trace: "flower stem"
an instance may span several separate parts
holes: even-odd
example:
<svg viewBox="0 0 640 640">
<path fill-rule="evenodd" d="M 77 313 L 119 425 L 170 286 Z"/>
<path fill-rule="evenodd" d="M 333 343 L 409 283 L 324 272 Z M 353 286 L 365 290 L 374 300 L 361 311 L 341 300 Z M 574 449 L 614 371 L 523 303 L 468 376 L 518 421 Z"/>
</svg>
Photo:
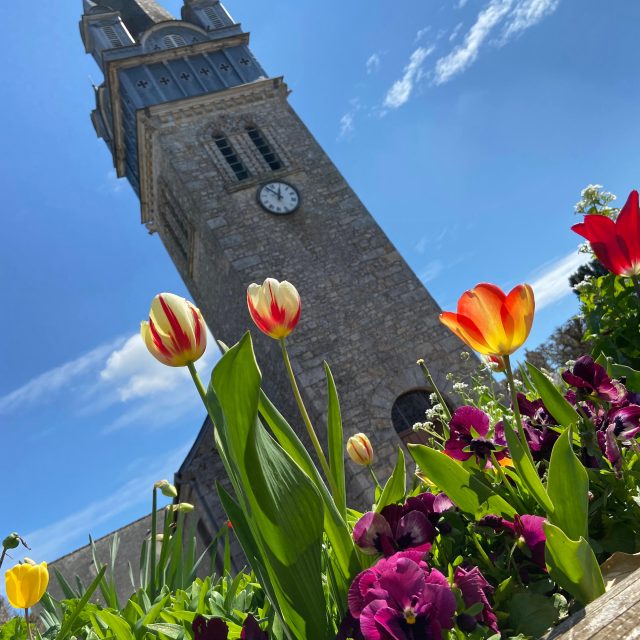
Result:
<svg viewBox="0 0 640 640">
<path fill-rule="evenodd" d="M 373 480 L 376 487 L 381 490 L 382 488 L 372 467 L 373 466 L 369 464 L 367 467 Z"/>
<path fill-rule="evenodd" d="M 150 549 L 150 571 L 149 594 L 150 599 L 152 603 L 155 598 L 155 585 L 156 563 L 156 544 L 157 522 L 157 490 L 154 485 L 152 496 L 151 534 Z"/>
<path fill-rule="evenodd" d="M 491 452 L 491 458 L 492 462 L 501 481 L 511 498 L 514 504 L 513 505 L 518 513 L 525 513 L 526 509 L 520 499 L 515 492 L 501 466 L 496 458 L 495 453 Z"/>
<path fill-rule="evenodd" d="M 193 362 L 186 364 L 195 384 L 200 396 L 206 407 L 207 407 L 206 396 L 206 391 L 198 374 Z"/>
<path fill-rule="evenodd" d="M 24 612 L 25 620 L 28 632 L 29 640 L 33 640 L 33 637 L 31 627 L 29 623 L 29 621 L 28 608 L 25 608 Z"/>
<path fill-rule="evenodd" d="M 517 434 L 524 449 L 533 465 L 533 458 L 528 443 L 526 439 L 519 408 L 513 373 L 509 355 L 504 355 L 503 358 L 505 365 L 505 371 L 511 396 L 512 404 L 517 426 Z M 506 428 L 510 428 L 508 424 Z"/>
<path fill-rule="evenodd" d="M 447 404 L 432 376 L 424 360 L 425 359 L 420 359 L 416 362 L 421 369 L 427 382 L 436 394 L 442 407 L 442 409 L 446 419 L 446 424 L 443 424 L 443 431 L 447 439 L 450 437 L 448 424 L 451 420 L 451 413 Z"/>
<path fill-rule="evenodd" d="M 631 278 L 632 281 L 635 289 L 635 291 L 639 299 L 640 299 L 640 280 L 639 276 L 635 275 L 632 275 Z"/>
<path fill-rule="evenodd" d="M 286 347 L 285 338 L 279 340 L 286 369 L 297 404 L 299 410 L 308 434 L 325 475 L 331 487 L 332 494 L 336 497 L 337 493 L 330 469 L 311 421 L 305 406 L 298 387 Z"/>
</svg>

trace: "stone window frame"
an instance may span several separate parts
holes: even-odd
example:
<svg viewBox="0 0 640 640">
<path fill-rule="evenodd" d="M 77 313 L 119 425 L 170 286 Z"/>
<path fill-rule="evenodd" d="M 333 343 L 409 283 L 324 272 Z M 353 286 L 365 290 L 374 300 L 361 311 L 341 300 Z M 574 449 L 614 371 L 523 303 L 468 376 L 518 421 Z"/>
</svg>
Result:
<svg viewBox="0 0 640 640">
<path fill-rule="evenodd" d="M 429 396 L 435 391 L 427 386 L 421 386 L 408 389 L 397 396 L 394 401 L 391 410 L 391 419 L 392 425 L 396 433 L 405 445 L 412 444 L 430 444 L 431 438 L 423 431 L 413 431 L 413 425 L 407 428 L 401 429 L 396 418 L 394 420 L 394 413 L 398 404 L 401 399 L 413 394 L 419 394 L 425 398 L 424 411 L 433 406 Z M 427 419 L 423 411 L 420 416 L 416 415 L 414 424 L 418 422 L 423 422 Z M 407 417 L 402 416 L 405 422 Z M 447 404 L 451 410 L 449 403 Z"/>
<path fill-rule="evenodd" d="M 260 157 L 262 164 L 267 166 L 271 172 L 279 172 L 287 166 L 276 149 L 262 129 L 253 122 L 245 124 L 244 131 Z M 272 156 L 271 160 L 268 156 Z"/>
<path fill-rule="evenodd" d="M 186 270 L 191 277 L 193 273 L 193 264 L 195 235 L 193 225 L 166 184 L 162 183 L 160 187 L 158 213 L 158 227 L 167 232 L 178 251 L 178 261 Z"/>
</svg>

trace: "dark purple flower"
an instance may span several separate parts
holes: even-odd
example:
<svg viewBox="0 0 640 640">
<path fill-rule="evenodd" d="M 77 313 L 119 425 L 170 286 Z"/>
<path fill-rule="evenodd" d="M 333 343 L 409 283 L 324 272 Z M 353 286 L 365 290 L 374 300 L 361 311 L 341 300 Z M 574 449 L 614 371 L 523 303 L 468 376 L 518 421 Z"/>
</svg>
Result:
<svg viewBox="0 0 640 640">
<path fill-rule="evenodd" d="M 635 404 L 629 404 L 627 406 L 609 411 L 606 417 L 607 428 L 613 425 L 613 430 L 616 437 L 623 439 L 630 439 L 636 437 L 640 432 L 640 406 Z"/>
<path fill-rule="evenodd" d="M 545 550 L 546 536 L 544 532 L 543 525 L 545 518 L 533 515 L 524 515 L 520 516 L 516 514 L 513 523 L 494 515 L 486 516 L 479 521 L 479 525 L 492 527 L 497 533 L 506 531 L 513 535 L 520 549 L 525 549 L 533 562 L 546 571 L 545 556 L 544 558 Z"/>
<path fill-rule="evenodd" d="M 454 586 L 460 589 L 466 609 L 478 603 L 483 603 L 483 610 L 474 617 L 477 621 L 487 626 L 497 634 L 498 630 L 497 618 L 493 611 L 489 602 L 488 596 L 492 593 L 494 589 L 484 577 L 477 566 L 467 570 L 460 566 L 456 568 L 454 576 Z"/>
<path fill-rule="evenodd" d="M 255 618 L 250 614 L 248 614 L 243 624 L 240 639 L 243 640 L 268 640 L 268 634 L 260 628 Z"/>
<path fill-rule="evenodd" d="M 229 631 L 228 627 L 225 621 L 219 618 L 206 619 L 203 615 L 197 615 L 192 622 L 192 627 L 194 634 L 194 640 L 227 640 Z"/>
<path fill-rule="evenodd" d="M 389 505 L 383 508 L 380 513 L 372 512 L 365 513 L 356 524 L 353 531 L 354 541 L 364 553 L 371 555 L 378 553 L 389 556 L 401 550 L 415 548 L 424 552 L 429 550 L 436 534 L 436 526 L 443 512 L 453 508 L 453 504 L 445 494 L 424 493 L 410 498 L 402 505 Z"/>
<path fill-rule="evenodd" d="M 435 569 L 430 569 L 415 551 L 397 553 L 389 558 L 383 558 L 373 567 L 359 574 L 352 584 L 349 594 L 349 607 L 351 615 L 360 621 L 360 629 L 365 640 L 409 640 L 413 639 L 440 640 L 443 629 L 451 629 L 456 608 L 456 600 L 445 576 Z"/>
<path fill-rule="evenodd" d="M 471 406 L 462 406 L 455 411 L 449 423 L 450 436 L 445 444 L 444 453 L 454 459 L 463 461 L 475 456 L 477 463 L 486 465 L 493 452 L 498 460 L 506 456 L 503 445 L 488 437 L 490 427 L 489 416 L 481 410 Z"/>
<path fill-rule="evenodd" d="M 566 383 L 578 389 L 578 396 L 583 395 L 593 395 L 602 400 L 615 404 L 622 402 L 628 393 L 625 388 L 621 383 L 616 380 L 612 380 L 608 375 L 604 367 L 595 362 L 590 356 L 585 355 L 577 359 L 571 370 L 567 370 L 562 373 L 562 377 Z"/>
</svg>

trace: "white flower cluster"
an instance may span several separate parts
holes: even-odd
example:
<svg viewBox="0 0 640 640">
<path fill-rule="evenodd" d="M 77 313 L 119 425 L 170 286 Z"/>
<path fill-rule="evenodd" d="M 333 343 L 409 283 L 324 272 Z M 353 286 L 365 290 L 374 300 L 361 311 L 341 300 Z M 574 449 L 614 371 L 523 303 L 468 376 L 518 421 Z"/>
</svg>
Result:
<svg viewBox="0 0 640 640">
<path fill-rule="evenodd" d="M 456 392 L 460 393 L 464 391 L 468 388 L 469 384 L 462 382 L 457 382 L 453 384 L 453 390 Z"/>
</svg>

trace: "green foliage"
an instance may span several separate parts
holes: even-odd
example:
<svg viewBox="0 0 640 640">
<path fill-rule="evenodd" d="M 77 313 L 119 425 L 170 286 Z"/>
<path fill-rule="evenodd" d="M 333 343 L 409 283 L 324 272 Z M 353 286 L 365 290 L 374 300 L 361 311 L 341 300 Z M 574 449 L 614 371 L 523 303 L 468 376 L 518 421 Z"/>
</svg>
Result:
<svg viewBox="0 0 640 640">
<path fill-rule="evenodd" d="M 577 425 L 580 421 L 580 417 L 575 409 L 564 397 L 552 381 L 547 378 L 544 374 L 531 364 L 527 363 L 527 368 L 529 376 L 544 404 L 558 424 L 568 428 Z"/>
<path fill-rule="evenodd" d="M 406 491 L 406 479 L 405 458 L 402 449 L 398 448 L 398 455 L 394 471 L 386 483 L 380 497 L 377 502 L 375 511 L 380 512 L 386 506 L 390 504 L 402 501 L 404 499 Z"/>
<path fill-rule="evenodd" d="M 248 333 L 238 344 L 227 351 L 215 367 L 207 394 L 207 400 L 227 468 L 238 502 L 245 516 L 243 536 L 253 539 L 251 551 L 258 561 L 253 568 L 260 574 L 261 581 L 292 637 L 322 640 L 328 636 L 327 606 L 322 582 L 321 559 L 323 536 L 323 500 L 313 481 L 289 455 L 272 439 L 258 419 L 258 409 L 261 377 L 256 362 L 250 337 Z"/>
<path fill-rule="evenodd" d="M 333 480 L 337 493 L 334 497 L 335 503 L 344 521 L 346 517 L 346 495 L 344 461 L 344 440 L 341 413 L 337 389 L 329 365 L 325 362 L 324 367 L 327 383 L 328 406 L 327 411 L 328 418 L 327 423 L 328 441 L 329 463 Z"/>
<path fill-rule="evenodd" d="M 0 640 L 24 640 L 27 636 L 27 630 L 26 623 L 23 617 L 16 616 L 8 621 L 0 627 Z"/>
</svg>

